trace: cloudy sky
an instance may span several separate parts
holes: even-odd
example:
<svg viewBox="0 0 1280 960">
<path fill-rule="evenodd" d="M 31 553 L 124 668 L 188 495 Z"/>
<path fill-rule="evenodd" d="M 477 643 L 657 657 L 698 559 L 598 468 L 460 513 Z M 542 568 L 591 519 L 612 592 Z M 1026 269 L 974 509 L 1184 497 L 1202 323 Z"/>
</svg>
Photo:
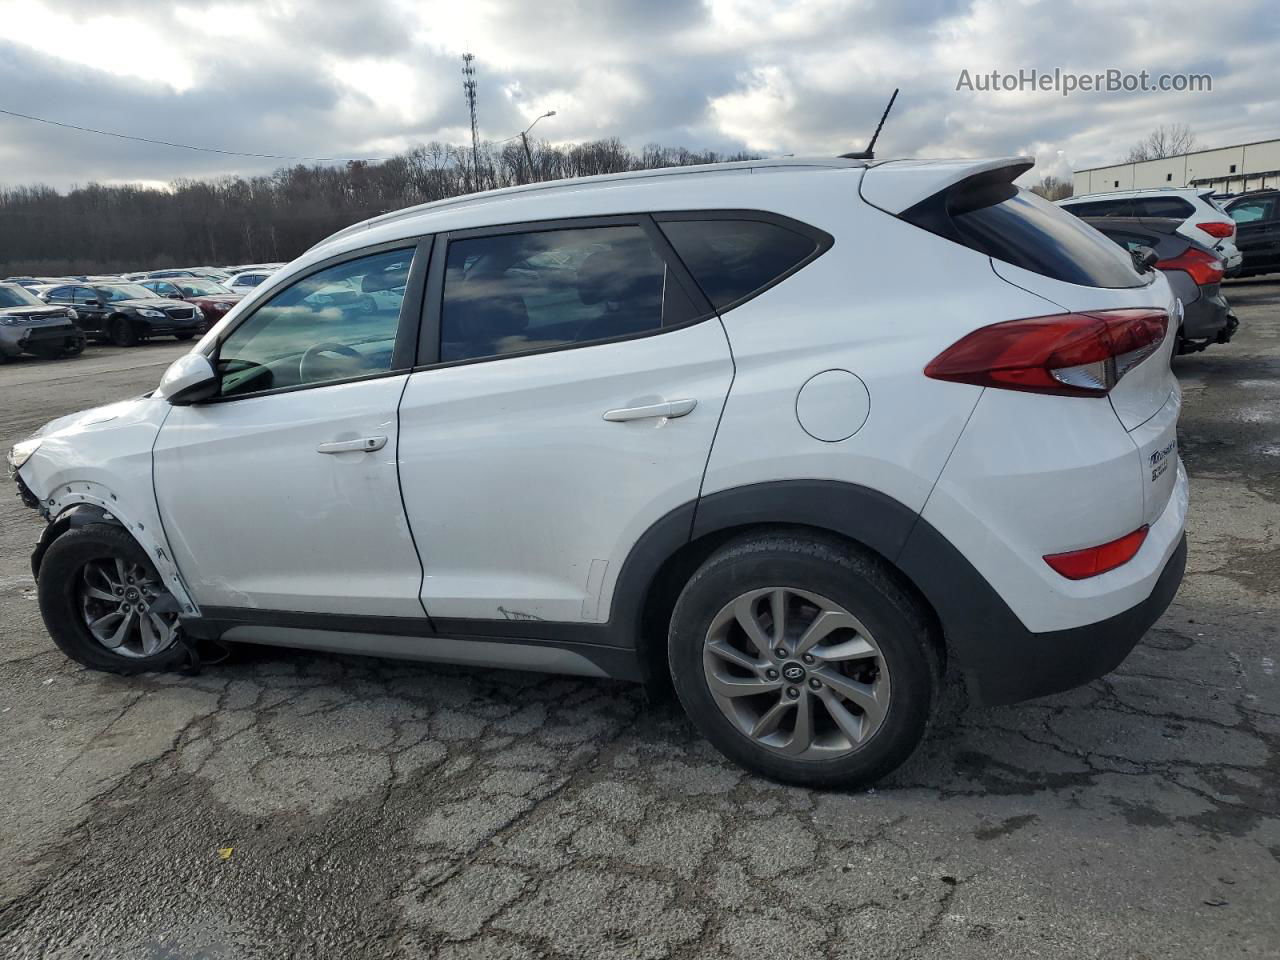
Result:
<svg viewBox="0 0 1280 960">
<path fill-rule="evenodd" d="M 1280 19 L 1271 0 L 895 0 L 251 0 L 0 0 L 0 109 L 129 134 L 242 152 L 315 157 L 380 157 L 431 139 L 465 142 L 469 135 L 458 57 L 467 48 L 477 55 L 481 135 L 492 140 L 511 136 L 544 110 L 557 110 L 536 132 L 558 143 L 615 135 L 637 149 L 647 143 L 761 153 L 837 153 L 862 146 L 892 88 L 903 89 L 876 153 L 881 156 L 1035 154 L 1038 175 L 1112 162 L 1158 123 L 1187 122 L 1205 147 L 1280 137 Z M 280 162 L 189 151 L 95 136 L 0 115 L 0 184 L 43 182 L 62 188 L 92 181 L 166 183 L 173 178 L 270 171 Z M 1056 68 L 1082 74 L 1107 70 L 1211 73 L 1211 93 L 1085 93 L 956 91 L 959 74 Z"/>
</svg>

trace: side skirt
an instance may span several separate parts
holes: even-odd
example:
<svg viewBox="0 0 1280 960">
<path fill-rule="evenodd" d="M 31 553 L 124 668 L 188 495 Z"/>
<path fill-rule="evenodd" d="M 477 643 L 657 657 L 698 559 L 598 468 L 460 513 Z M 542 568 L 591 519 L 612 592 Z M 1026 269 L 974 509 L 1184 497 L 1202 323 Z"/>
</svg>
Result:
<svg viewBox="0 0 1280 960">
<path fill-rule="evenodd" d="M 387 658 L 595 677 L 641 682 L 642 676 L 636 652 L 575 639 L 557 639 L 486 635 L 474 636 L 437 634 L 426 619 L 352 616 L 213 607 L 203 609 L 204 616 L 182 620 L 184 628 L 194 637 Z"/>
</svg>

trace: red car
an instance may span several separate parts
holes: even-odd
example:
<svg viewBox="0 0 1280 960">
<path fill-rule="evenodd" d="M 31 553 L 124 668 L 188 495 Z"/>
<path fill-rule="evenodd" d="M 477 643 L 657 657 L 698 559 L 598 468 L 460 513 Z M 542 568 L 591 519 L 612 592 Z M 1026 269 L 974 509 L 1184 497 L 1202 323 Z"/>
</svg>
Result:
<svg viewBox="0 0 1280 960">
<path fill-rule="evenodd" d="M 200 308 L 206 319 L 205 330 L 210 327 L 243 298 L 242 294 L 234 293 L 215 281 L 193 277 L 178 277 L 166 279 L 152 279 L 141 281 L 141 285 L 163 297 L 187 301 Z"/>
</svg>

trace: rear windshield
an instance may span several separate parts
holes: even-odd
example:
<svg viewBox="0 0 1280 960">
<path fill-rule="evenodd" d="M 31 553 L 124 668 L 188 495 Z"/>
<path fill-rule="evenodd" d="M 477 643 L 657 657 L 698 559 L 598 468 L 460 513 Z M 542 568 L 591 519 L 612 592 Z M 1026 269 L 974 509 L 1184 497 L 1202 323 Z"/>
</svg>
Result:
<svg viewBox="0 0 1280 960">
<path fill-rule="evenodd" d="M 1136 271 L 1131 259 L 1123 250 L 1075 216 L 1032 193 L 1007 182 L 955 189 L 938 198 L 931 198 L 903 213 L 903 219 L 996 259 L 1054 279 L 1085 286 L 1108 288 L 1140 287 L 1149 281 Z"/>
</svg>

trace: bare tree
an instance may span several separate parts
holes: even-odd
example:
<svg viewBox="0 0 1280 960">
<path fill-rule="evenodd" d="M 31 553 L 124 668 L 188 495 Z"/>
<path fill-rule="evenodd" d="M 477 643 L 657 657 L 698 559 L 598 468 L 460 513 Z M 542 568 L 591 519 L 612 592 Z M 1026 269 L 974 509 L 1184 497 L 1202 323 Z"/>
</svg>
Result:
<svg viewBox="0 0 1280 960">
<path fill-rule="evenodd" d="M 1050 201 L 1056 201 L 1073 196 L 1073 184 L 1052 175 L 1046 175 L 1035 185 L 1030 188 L 1032 192 Z"/>
<path fill-rule="evenodd" d="M 1138 162 L 1177 156 L 1193 151 L 1198 145 L 1197 138 L 1187 124 L 1162 124 L 1129 149 L 1125 162 Z"/>
<path fill-rule="evenodd" d="M 0 189 L 0 277 L 16 274 L 59 275 L 290 259 L 337 229 L 374 215 L 471 191 L 476 167 L 470 147 L 432 142 L 380 163 L 354 162 L 333 166 L 291 166 L 264 176 L 174 180 L 166 191 L 131 186 L 91 184 L 62 193 L 43 185 Z M 615 172 L 752 158 L 652 145 L 635 154 L 616 138 L 562 147 L 530 140 L 531 168 L 520 144 L 480 145 L 480 182 L 489 187 Z"/>
</svg>

